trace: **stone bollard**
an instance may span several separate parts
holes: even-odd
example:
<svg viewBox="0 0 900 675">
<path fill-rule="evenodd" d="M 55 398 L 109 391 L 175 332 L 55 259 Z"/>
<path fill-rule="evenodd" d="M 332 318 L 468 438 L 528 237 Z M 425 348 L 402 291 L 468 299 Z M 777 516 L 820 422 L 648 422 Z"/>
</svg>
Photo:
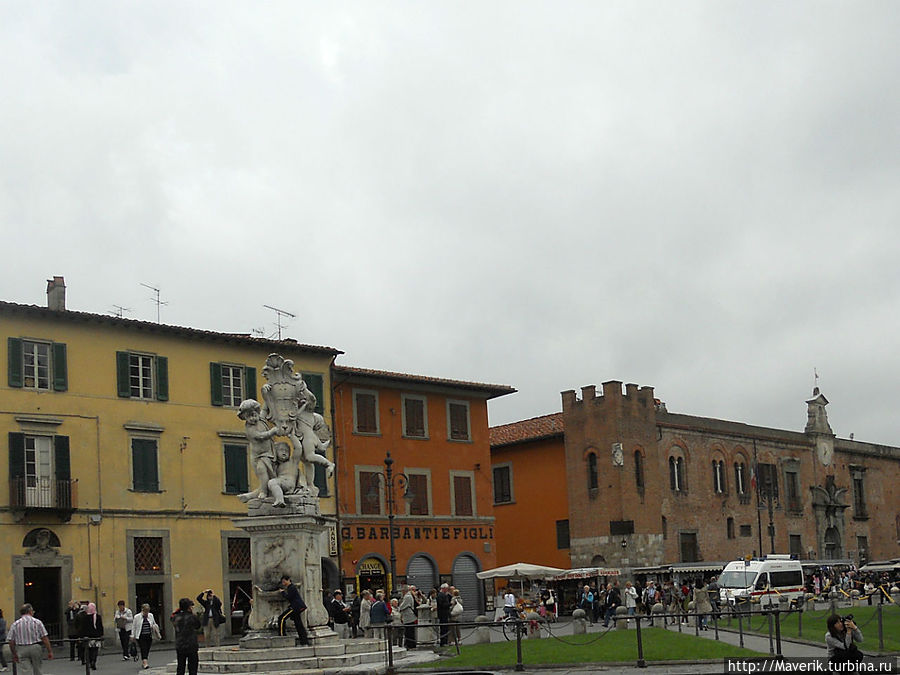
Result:
<svg viewBox="0 0 900 675">
<path fill-rule="evenodd" d="M 582 634 L 586 634 L 586 629 L 587 625 L 586 614 L 583 609 L 575 609 L 573 612 L 573 634 L 577 635 Z"/>
<path fill-rule="evenodd" d="M 530 639 L 537 639 L 541 638 L 541 630 L 539 629 L 531 630 L 531 627 L 535 624 L 531 622 L 539 624 L 545 620 L 536 612 L 530 611 L 532 612 L 527 612 L 525 618 L 528 623 L 526 629 L 528 633 L 527 637 Z"/>
<path fill-rule="evenodd" d="M 628 628 L 627 611 L 627 607 L 621 605 L 616 608 L 615 612 L 616 616 L 615 622 L 615 626 L 617 630 L 625 630 Z"/>
<path fill-rule="evenodd" d="M 851 607 L 855 607 L 859 605 L 860 590 L 856 589 L 850 590 L 850 595 Z"/>
<path fill-rule="evenodd" d="M 811 593 L 806 593 L 806 611 L 813 611 L 815 608 L 815 594 Z"/>
<path fill-rule="evenodd" d="M 471 641 L 474 644 L 485 644 L 491 642 L 491 627 L 486 625 L 479 625 L 474 629 Z M 492 622 L 487 616 L 479 615 L 474 620 L 476 624 L 484 624 Z"/>
<path fill-rule="evenodd" d="M 653 615 L 661 615 L 665 613 L 665 609 L 662 603 L 657 603 L 652 606 L 651 611 L 651 619 L 650 626 L 654 625 L 653 620 Z M 658 619 L 663 622 L 660 625 L 664 627 L 666 621 L 661 617 Z"/>
</svg>

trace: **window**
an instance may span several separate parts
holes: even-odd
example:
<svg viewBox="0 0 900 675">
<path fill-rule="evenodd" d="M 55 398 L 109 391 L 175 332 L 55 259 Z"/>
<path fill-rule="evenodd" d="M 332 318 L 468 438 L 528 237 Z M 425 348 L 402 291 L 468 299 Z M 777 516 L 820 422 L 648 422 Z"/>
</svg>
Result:
<svg viewBox="0 0 900 675">
<path fill-rule="evenodd" d="M 8 385 L 13 388 L 22 388 L 43 391 L 67 391 L 67 358 L 66 345 L 62 343 L 45 342 L 9 337 L 8 342 Z"/>
<path fill-rule="evenodd" d="M 473 479 L 473 474 L 454 473 L 451 473 L 452 479 L 451 483 L 453 494 L 452 493 L 453 514 L 456 516 L 474 516 Z"/>
<path fill-rule="evenodd" d="M 802 558 L 803 554 L 802 543 L 801 535 L 797 534 L 789 534 L 789 554 L 797 556 L 798 559 Z"/>
<path fill-rule="evenodd" d="M 354 401 L 353 405 L 354 423 L 355 433 L 374 434 L 379 433 L 378 414 L 378 398 L 376 392 L 359 390 L 354 390 Z"/>
<path fill-rule="evenodd" d="M 679 534 L 680 543 L 681 562 L 696 562 L 700 560 L 697 538 L 697 534 L 692 532 L 683 532 Z"/>
<path fill-rule="evenodd" d="M 759 491 L 761 496 L 768 498 L 769 496 L 776 501 L 778 500 L 778 486 L 776 466 L 774 464 L 760 463 L 757 470 Z"/>
<path fill-rule="evenodd" d="M 408 514 L 412 516 L 424 516 L 430 514 L 429 483 L 428 474 L 424 473 L 411 473 L 407 470 L 407 475 L 409 482 L 408 488 L 409 506 Z"/>
<path fill-rule="evenodd" d="M 414 438 L 427 438 L 427 427 L 426 398 L 418 396 L 402 395 L 402 423 L 405 437 Z"/>
<path fill-rule="evenodd" d="M 684 475 L 684 459 L 681 457 L 670 456 L 669 461 L 669 467 L 670 489 L 675 492 L 685 492 L 686 490 Z"/>
<path fill-rule="evenodd" d="M 119 397 L 164 401 L 168 401 L 168 361 L 166 357 L 128 352 L 117 352 L 117 391 Z"/>
<path fill-rule="evenodd" d="M 357 493 L 359 496 L 359 513 L 363 515 L 381 515 L 382 511 L 382 483 L 381 472 L 377 470 L 371 470 L 357 469 L 358 485 Z"/>
<path fill-rule="evenodd" d="M 509 503 L 513 501 L 513 496 L 511 478 L 511 465 L 507 464 L 505 465 L 497 465 L 493 467 L 493 482 L 494 504 Z"/>
<path fill-rule="evenodd" d="M 739 497 L 740 503 L 747 503 L 749 500 L 749 494 L 747 490 L 747 483 L 746 464 L 742 461 L 737 461 L 734 463 L 735 485 L 735 489 Z"/>
<path fill-rule="evenodd" d="M 728 517 L 726 521 L 726 533 L 728 539 L 735 539 L 735 523 L 733 517 Z"/>
<path fill-rule="evenodd" d="M 636 450 L 634 453 L 634 459 L 635 481 L 636 487 L 638 491 L 643 491 L 645 483 L 644 484 L 644 479 L 643 456 L 640 450 Z"/>
<path fill-rule="evenodd" d="M 752 529 L 751 525 L 747 524 L 746 525 L 742 524 L 740 527 L 740 537 L 752 537 Z"/>
<path fill-rule="evenodd" d="M 135 574 L 161 574 L 163 571 L 163 537 L 143 537 L 137 536 L 133 538 L 134 554 L 134 570 Z"/>
<path fill-rule="evenodd" d="M 854 513 L 853 517 L 857 519 L 867 519 L 867 509 L 864 484 L 865 468 L 854 466 L 850 467 Z"/>
<path fill-rule="evenodd" d="M 231 573 L 251 572 L 251 553 L 250 538 L 242 537 L 229 537 L 227 541 L 228 565 L 228 571 Z"/>
<path fill-rule="evenodd" d="M 224 491 L 228 494 L 241 494 L 248 491 L 248 472 L 247 447 L 242 444 L 224 444 L 225 487 Z"/>
<path fill-rule="evenodd" d="M 557 549 L 561 550 L 570 548 L 570 537 L 569 520 L 560 520 L 556 521 L 556 527 Z"/>
<path fill-rule="evenodd" d="M 238 408 L 243 400 L 250 398 L 256 398 L 256 369 L 239 365 L 210 362 L 211 405 L 220 406 Z"/>
<path fill-rule="evenodd" d="M 724 461 L 718 460 L 714 460 L 712 463 L 713 479 L 714 492 L 717 494 L 723 494 L 725 491 L 725 468 Z"/>
<path fill-rule="evenodd" d="M 598 466 L 596 453 L 592 452 L 588 454 L 588 465 L 587 469 L 588 475 L 588 491 L 594 491 L 598 490 Z"/>
<path fill-rule="evenodd" d="M 868 560 L 868 543 L 867 536 L 857 535 L 857 548 L 858 558 L 860 562 L 864 562 Z"/>
<path fill-rule="evenodd" d="M 470 435 L 469 412 L 469 403 L 462 401 L 448 401 L 447 410 L 449 425 L 449 440 L 467 441 L 471 439 Z"/>
<path fill-rule="evenodd" d="M 794 467 L 785 471 L 785 482 L 786 506 L 788 510 L 797 513 L 802 512 L 802 502 L 800 492 L 799 476 L 796 468 Z"/>
<path fill-rule="evenodd" d="M 661 528 L 663 539 L 667 539 L 668 531 L 667 523 L 667 519 L 665 516 L 661 516 Z"/>
<path fill-rule="evenodd" d="M 158 457 L 158 444 L 156 439 L 140 438 L 131 438 L 133 490 L 139 492 L 159 492 Z"/>
<path fill-rule="evenodd" d="M 609 524 L 611 536 L 616 536 L 629 535 L 634 533 L 634 520 L 621 520 L 619 521 L 610 521 Z"/>
<path fill-rule="evenodd" d="M 69 509 L 72 505 L 72 493 L 70 475 L 69 436 L 34 435 L 11 432 L 9 436 L 9 457 L 10 505 L 18 507 L 52 508 Z"/>
</svg>

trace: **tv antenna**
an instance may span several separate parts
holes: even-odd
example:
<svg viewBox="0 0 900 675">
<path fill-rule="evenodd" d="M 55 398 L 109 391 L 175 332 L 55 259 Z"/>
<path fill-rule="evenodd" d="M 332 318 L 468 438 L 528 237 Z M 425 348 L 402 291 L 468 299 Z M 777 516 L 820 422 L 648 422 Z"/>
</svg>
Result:
<svg viewBox="0 0 900 675">
<path fill-rule="evenodd" d="M 251 328 L 251 333 L 254 337 L 261 338 L 265 337 L 265 332 L 263 328 Z"/>
<path fill-rule="evenodd" d="M 152 301 L 156 303 L 157 309 L 157 323 L 160 324 L 160 307 L 163 305 L 168 305 L 169 303 L 165 301 L 161 301 L 160 296 L 160 289 L 147 284 L 141 283 L 140 285 L 151 290 L 155 292 L 156 296 L 155 298 L 151 298 Z"/>
<path fill-rule="evenodd" d="M 268 309 L 272 310 L 276 312 L 277 322 L 277 332 L 279 342 L 282 338 L 282 317 L 287 317 L 296 318 L 296 315 L 294 314 L 269 305 L 262 305 Z"/>
<path fill-rule="evenodd" d="M 129 308 L 114 304 L 114 311 L 107 312 L 119 318 L 123 318 L 126 312 L 132 312 L 131 308 Z"/>
</svg>

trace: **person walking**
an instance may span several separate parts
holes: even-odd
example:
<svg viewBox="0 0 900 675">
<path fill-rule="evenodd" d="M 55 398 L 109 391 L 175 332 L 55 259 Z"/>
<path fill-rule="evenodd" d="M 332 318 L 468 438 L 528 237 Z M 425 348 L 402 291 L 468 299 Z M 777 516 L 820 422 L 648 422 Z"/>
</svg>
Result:
<svg viewBox="0 0 900 675">
<path fill-rule="evenodd" d="M 442 583 L 437 598 L 437 609 L 438 621 L 440 625 L 440 634 L 439 645 L 446 646 L 449 640 L 449 626 L 451 606 L 451 600 L 449 584 Z"/>
<path fill-rule="evenodd" d="M 7 638 L 14 663 L 25 662 L 30 663 L 34 675 L 42 675 L 42 644 L 46 648 L 49 661 L 53 659 L 53 653 L 48 634 L 43 622 L 34 617 L 34 609 L 31 604 L 27 603 L 20 608 L 20 618 L 15 621 L 8 631 Z"/>
<path fill-rule="evenodd" d="M 87 660 L 92 670 L 97 670 L 97 660 L 102 642 L 104 633 L 101 615 L 97 611 L 95 603 L 89 603 L 81 620 L 81 627 L 79 637 L 83 638 L 87 638 L 86 651 Z"/>
<path fill-rule="evenodd" d="M 133 625 L 133 613 L 131 609 L 127 608 L 124 599 L 117 602 L 117 609 L 114 616 L 115 623 L 118 633 L 122 650 L 122 657 L 125 661 L 129 660 L 130 637 Z"/>
<path fill-rule="evenodd" d="M 351 607 L 343 600 L 343 593 L 340 589 L 336 589 L 332 595 L 332 599 L 328 606 L 328 611 L 332 618 L 334 625 L 334 629 L 339 639 L 345 639 L 349 637 L 349 626 Z"/>
<path fill-rule="evenodd" d="M 197 596 L 197 600 L 203 608 L 202 622 L 204 637 L 204 644 L 208 647 L 213 646 L 220 647 L 220 635 L 219 626 L 225 622 L 225 618 L 222 609 L 222 603 L 221 599 L 217 597 L 212 589 L 206 589 Z"/>
<path fill-rule="evenodd" d="M 371 631 L 370 627 L 371 623 L 372 595 L 370 590 L 367 589 L 362 591 L 361 596 L 359 612 L 359 628 L 364 638 L 371 637 Z"/>
<path fill-rule="evenodd" d="M 605 608 L 603 627 L 609 627 L 609 622 L 614 619 L 616 608 L 621 605 L 621 595 L 618 587 L 610 583 L 607 585 L 604 608 Z"/>
<path fill-rule="evenodd" d="M 461 621 L 464 610 L 463 602 L 458 589 L 452 587 L 451 596 L 450 621 L 452 625 L 451 628 L 451 635 L 454 643 L 458 644 L 461 638 L 459 623 Z"/>
<path fill-rule="evenodd" d="M 189 598 L 181 598 L 179 602 L 179 609 L 171 615 L 170 619 L 174 626 L 177 666 L 176 675 L 185 675 L 185 669 L 191 675 L 197 675 L 199 661 L 198 652 L 199 648 L 197 631 L 201 629 L 201 623 L 193 611 L 194 602 Z"/>
<path fill-rule="evenodd" d="M 139 647 L 142 664 L 142 669 L 149 669 L 149 664 L 148 658 L 153 639 L 161 640 L 161 633 L 153 615 L 150 611 L 150 604 L 144 603 L 141 608 L 141 612 L 133 618 L 131 641 L 136 642 Z"/>
<path fill-rule="evenodd" d="M 594 595 L 590 588 L 591 587 L 585 584 L 579 598 L 579 606 L 585 613 L 586 617 L 591 625 L 593 625 L 594 619 L 594 613 L 593 609 L 594 605 Z"/>
<path fill-rule="evenodd" d="M 634 616 L 636 612 L 638 594 L 631 581 L 627 581 L 625 585 L 624 593 L 624 603 L 627 611 L 627 615 L 630 617 Z"/>
<path fill-rule="evenodd" d="M 375 599 L 370 608 L 370 629 L 376 639 L 384 639 L 386 635 L 385 627 L 389 619 L 390 612 L 384 599 L 384 594 L 382 590 L 378 590 L 375 595 Z"/>
<path fill-rule="evenodd" d="M 707 585 L 705 581 L 701 579 L 695 584 L 694 593 L 694 608 L 697 615 L 698 626 L 700 630 L 708 630 L 708 616 L 713 610 Z"/>
<path fill-rule="evenodd" d="M 83 664 L 83 656 L 80 649 L 78 649 L 79 641 L 77 638 L 77 630 L 76 626 L 77 618 L 81 608 L 79 602 L 75 600 L 71 600 L 68 604 L 65 613 L 65 619 L 67 627 L 67 637 L 69 638 L 70 656 L 70 661 L 74 661 L 76 657 L 76 651 L 81 655 L 80 658 Z"/>
<path fill-rule="evenodd" d="M 407 649 L 414 649 L 416 645 L 415 633 L 417 620 L 416 607 L 416 587 L 412 585 L 406 588 L 399 605 L 400 620 L 403 624 L 404 646 Z"/>
<path fill-rule="evenodd" d="M 8 664 L 5 657 L 4 651 L 7 638 L 7 624 L 1 609 L 0 612 L 0 671 L 8 671 Z"/>
</svg>

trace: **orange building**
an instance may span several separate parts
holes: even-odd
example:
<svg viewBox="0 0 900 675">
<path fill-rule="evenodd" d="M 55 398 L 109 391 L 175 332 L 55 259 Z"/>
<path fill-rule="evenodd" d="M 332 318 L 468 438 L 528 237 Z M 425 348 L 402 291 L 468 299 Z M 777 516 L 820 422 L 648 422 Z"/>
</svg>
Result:
<svg viewBox="0 0 900 675">
<path fill-rule="evenodd" d="M 497 566 L 521 562 L 530 562 L 566 569 L 570 567 L 569 544 L 569 505 L 566 484 L 566 465 L 563 417 L 562 412 L 490 428 L 491 461 L 496 528 Z"/>
<path fill-rule="evenodd" d="M 427 590 L 445 581 L 460 589 L 467 617 L 479 615 L 485 608 L 484 587 L 475 572 L 495 566 L 496 553 L 487 400 L 514 392 L 512 387 L 450 380 L 340 366 L 334 366 L 333 377 L 341 570 L 346 586 L 355 590 L 397 587 L 405 581 Z M 388 485 L 388 452 L 393 489 Z M 393 557 L 396 579 L 390 577 Z"/>
</svg>

